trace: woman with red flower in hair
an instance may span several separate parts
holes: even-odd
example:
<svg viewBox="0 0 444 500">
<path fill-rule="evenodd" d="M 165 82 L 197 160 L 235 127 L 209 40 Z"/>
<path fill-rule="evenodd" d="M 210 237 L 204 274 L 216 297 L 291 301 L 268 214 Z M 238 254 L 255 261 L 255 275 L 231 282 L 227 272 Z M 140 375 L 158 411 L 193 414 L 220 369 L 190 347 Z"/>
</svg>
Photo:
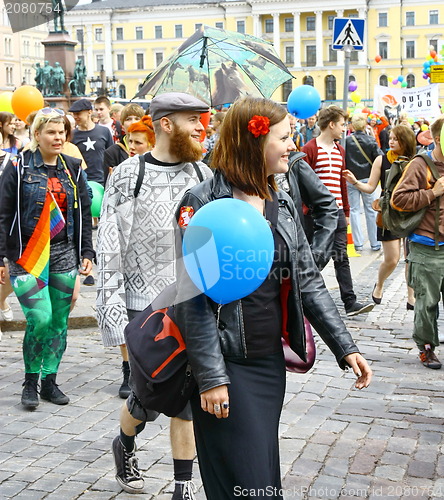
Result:
<svg viewBox="0 0 444 500">
<path fill-rule="evenodd" d="M 187 223 L 180 217 L 186 207 L 190 218 L 205 204 L 220 198 L 234 198 L 250 204 L 268 220 L 274 240 L 274 259 L 270 272 L 259 288 L 248 296 L 225 305 L 219 305 L 202 293 L 188 294 L 195 289 L 184 269 L 178 271 L 178 297 L 194 297 L 175 305 L 177 325 L 184 336 L 188 358 L 198 386 L 191 399 L 195 435 L 201 475 L 208 500 L 224 500 L 237 497 L 283 498 L 280 474 L 278 429 L 285 391 L 285 362 L 281 338 L 283 330 L 288 332 L 290 348 L 306 361 L 304 314 L 333 352 L 341 368 L 351 367 L 357 376 L 356 387 L 360 389 L 369 386 L 372 372 L 351 338 L 326 288 L 313 258 L 292 200 L 276 186 L 274 175 L 287 172 L 289 154 L 296 149 L 291 137 L 290 122 L 284 107 L 268 99 L 245 97 L 236 101 L 229 109 L 220 130 L 220 136 L 213 152 L 212 165 L 215 169 L 214 176 L 189 190 L 182 199 L 176 213 L 179 226 L 183 231 Z"/>
</svg>

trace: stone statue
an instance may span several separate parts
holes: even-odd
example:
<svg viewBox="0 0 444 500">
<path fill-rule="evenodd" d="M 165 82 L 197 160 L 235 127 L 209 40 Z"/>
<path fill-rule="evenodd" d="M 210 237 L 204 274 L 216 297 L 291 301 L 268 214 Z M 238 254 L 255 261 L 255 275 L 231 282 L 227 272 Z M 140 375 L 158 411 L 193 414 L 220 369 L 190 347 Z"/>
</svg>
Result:
<svg viewBox="0 0 444 500">
<path fill-rule="evenodd" d="M 51 91 L 52 95 L 62 95 L 63 93 L 65 81 L 65 75 L 64 71 L 59 62 L 55 62 L 52 71 L 52 86 Z"/>
<path fill-rule="evenodd" d="M 34 79 L 36 83 L 36 87 L 39 91 L 43 93 L 43 81 L 42 83 L 43 76 L 42 69 L 40 65 L 41 64 L 37 62 L 33 68 L 35 69 L 36 73 Z"/>
<path fill-rule="evenodd" d="M 81 57 L 76 60 L 73 76 L 73 79 L 69 82 L 69 86 L 72 96 L 85 96 L 86 80 L 86 68 Z"/>
<path fill-rule="evenodd" d="M 42 88 L 41 91 L 44 96 L 48 96 L 51 95 L 52 91 L 51 79 L 53 70 L 52 66 L 50 66 L 48 61 L 46 60 L 43 67 L 41 69 L 41 84 Z"/>
<path fill-rule="evenodd" d="M 65 31 L 64 22 L 64 11 L 63 0 L 52 0 L 52 8 L 54 16 L 54 31 L 57 32 L 63 32 Z M 60 28 L 58 28 L 58 24 L 60 24 Z"/>
</svg>

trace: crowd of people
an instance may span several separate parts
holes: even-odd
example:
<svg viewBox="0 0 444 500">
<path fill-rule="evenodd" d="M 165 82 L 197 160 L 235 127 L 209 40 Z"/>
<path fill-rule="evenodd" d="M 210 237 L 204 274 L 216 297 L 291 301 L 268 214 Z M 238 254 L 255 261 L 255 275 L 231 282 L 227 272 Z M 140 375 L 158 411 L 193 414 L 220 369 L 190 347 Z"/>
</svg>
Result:
<svg viewBox="0 0 444 500">
<path fill-rule="evenodd" d="M 10 113 L 0 112 L 0 315 L 5 322 L 14 319 L 7 297 L 14 291 L 27 321 L 23 344 L 24 378 L 21 402 L 27 410 L 36 410 L 42 398 L 57 405 L 69 404 L 69 398 L 58 385 L 57 374 L 67 343 L 68 317 L 78 295 L 81 274 L 85 285 L 97 285 L 97 317 L 104 347 L 119 349 L 123 376 L 116 392 L 124 400 L 120 415 L 120 429 L 112 444 L 118 485 L 129 493 L 142 493 L 145 484 L 136 455 L 136 439 L 148 423 L 156 420 L 160 413 L 144 406 L 131 384 L 131 365 L 124 335 L 125 327 L 170 284 L 177 283 L 179 296 L 190 297 L 175 304 L 177 324 L 185 340 L 188 357 L 197 386 L 186 408 L 169 421 L 175 485 L 173 500 L 195 499 L 192 477 L 196 450 L 205 493 L 209 500 L 233 498 L 237 487 L 248 492 L 274 491 L 272 498 L 282 498 L 278 429 L 285 391 L 285 362 L 281 340 L 282 329 L 288 332 L 290 348 L 304 360 L 306 355 L 304 320 L 308 320 L 334 355 L 341 369 L 352 368 L 358 390 L 368 386 L 373 373 L 348 331 L 322 279 L 321 271 L 332 259 L 345 313 L 349 317 L 368 312 L 383 302 L 385 283 L 399 262 L 402 248 L 406 259 L 407 309 L 414 310 L 414 338 L 423 366 L 434 369 L 442 368 L 434 350 L 440 345 L 436 320 L 440 298 L 444 290 L 444 272 L 441 268 L 444 245 L 444 178 L 433 181 L 425 161 L 415 155 L 422 147 L 444 175 L 444 155 L 439 141 L 444 118 L 435 119 L 426 138 L 423 121 L 400 116 L 393 125 L 377 114 L 349 113 L 336 106 L 326 107 L 305 120 L 298 120 L 281 105 L 268 99 L 245 97 L 213 113 L 206 131 L 200 117 L 210 110 L 207 104 L 187 93 L 171 92 L 153 97 L 147 113 L 139 104 L 114 105 L 105 97 L 75 100 L 68 111 L 46 107 L 21 122 Z M 178 252 L 188 220 L 206 204 L 221 198 L 242 199 L 268 220 L 274 243 L 273 265 L 261 286 L 247 297 L 222 306 L 201 293 L 187 293 L 193 286 Z M 406 212 L 428 207 L 423 222 L 404 240 L 377 225 L 376 190 L 385 188 L 386 171 L 399 158 L 411 160 L 393 195 L 393 203 Z M 356 295 L 347 250 L 347 231 L 350 223 L 356 251 L 363 251 L 365 239 L 361 224 L 362 201 L 370 250 L 383 255 L 370 300 Z M 100 217 L 91 217 L 91 182 L 103 185 L 104 193 Z M 283 304 L 283 286 L 290 287 Z M 435 225 L 437 210 L 439 218 L 438 234 Z"/>
</svg>

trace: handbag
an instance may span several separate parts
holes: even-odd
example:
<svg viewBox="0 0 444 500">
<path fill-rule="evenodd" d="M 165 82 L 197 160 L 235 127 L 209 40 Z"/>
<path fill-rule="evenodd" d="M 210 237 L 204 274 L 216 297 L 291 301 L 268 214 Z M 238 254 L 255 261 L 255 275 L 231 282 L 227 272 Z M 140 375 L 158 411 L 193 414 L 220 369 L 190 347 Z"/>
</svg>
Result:
<svg viewBox="0 0 444 500">
<path fill-rule="evenodd" d="M 173 418 L 182 411 L 191 397 L 196 385 L 187 357 L 184 339 L 175 321 L 175 310 L 173 304 L 176 297 L 176 284 L 171 284 L 151 304 L 128 323 L 124 332 L 131 372 L 130 386 L 145 409 L 154 410 Z"/>
<path fill-rule="evenodd" d="M 376 223 L 377 227 L 382 228 L 383 228 L 382 210 L 381 209 L 379 202 L 379 199 L 375 199 L 372 203 L 372 209 L 377 212 L 376 219 Z"/>
<path fill-rule="evenodd" d="M 282 323 L 282 335 L 281 339 L 282 343 L 285 361 L 287 371 L 295 373 L 307 373 L 312 367 L 316 358 L 316 347 L 311 326 L 307 319 L 304 316 L 304 329 L 305 339 L 306 359 L 304 360 L 295 352 L 291 349 L 289 341 L 289 333 L 286 327 L 286 319 L 288 315 L 288 311 L 287 304 L 288 296 L 291 290 L 291 284 L 290 279 L 284 279 L 281 285 L 281 298 L 282 314 L 283 318 Z"/>
</svg>

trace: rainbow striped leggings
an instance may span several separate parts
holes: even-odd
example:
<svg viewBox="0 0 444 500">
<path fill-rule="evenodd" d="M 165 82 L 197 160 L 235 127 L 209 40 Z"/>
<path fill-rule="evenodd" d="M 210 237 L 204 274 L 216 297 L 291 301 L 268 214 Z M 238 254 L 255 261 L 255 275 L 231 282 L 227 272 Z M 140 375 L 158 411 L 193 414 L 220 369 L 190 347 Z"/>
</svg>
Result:
<svg viewBox="0 0 444 500">
<path fill-rule="evenodd" d="M 67 344 L 67 325 L 73 291 L 78 272 L 77 268 L 68 272 L 60 273 L 50 273 L 48 285 L 40 289 L 37 280 L 33 275 L 25 274 L 11 277 L 11 283 L 26 318 L 27 324 L 23 344 L 23 354 L 26 373 L 41 373 L 43 379 L 49 374 L 57 373 L 59 365 Z"/>
</svg>

